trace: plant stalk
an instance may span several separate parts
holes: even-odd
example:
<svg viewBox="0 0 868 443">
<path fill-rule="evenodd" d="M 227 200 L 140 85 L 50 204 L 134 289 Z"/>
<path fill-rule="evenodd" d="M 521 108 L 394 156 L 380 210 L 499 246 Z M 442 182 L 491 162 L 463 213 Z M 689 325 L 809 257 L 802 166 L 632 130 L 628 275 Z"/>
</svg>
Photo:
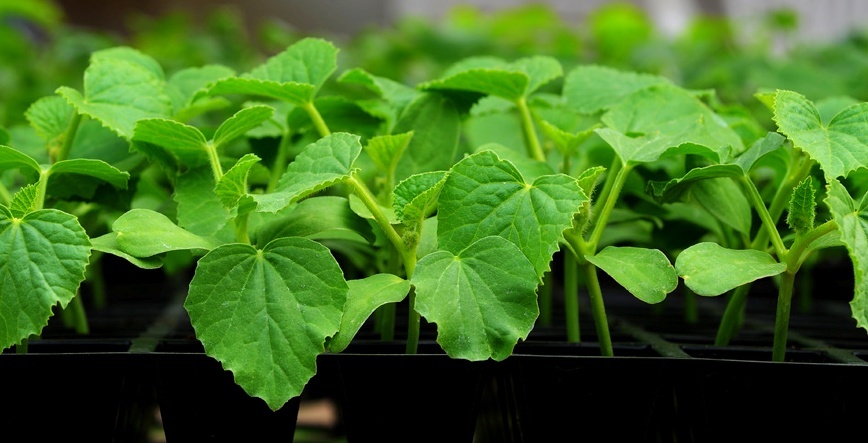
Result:
<svg viewBox="0 0 868 443">
<path fill-rule="evenodd" d="M 320 137 L 324 137 L 332 133 L 331 132 L 325 122 L 321 115 L 318 111 L 313 102 L 307 102 L 302 105 L 303 109 L 305 110 L 311 119 Z"/>
<path fill-rule="evenodd" d="M 543 151 L 534 125 L 532 116 L 525 97 L 521 97 L 516 102 L 520 115 L 521 126 L 526 148 L 529 156 L 535 160 L 545 162 L 546 160 L 544 151 Z"/>
<path fill-rule="evenodd" d="M 577 343 L 581 341 L 580 326 L 580 316 L 578 298 L 579 287 L 578 270 L 578 264 L 572 251 L 565 250 L 563 255 L 564 261 L 563 269 L 564 275 L 564 300 L 567 341 Z"/>
<path fill-rule="evenodd" d="M 274 162 L 271 169 L 271 174 L 269 178 L 269 182 L 267 186 L 266 193 L 271 193 L 276 189 L 280 179 L 286 169 L 288 161 L 287 160 L 288 155 L 287 151 L 291 140 L 291 135 L 289 130 L 285 130 L 281 137 Z"/>
<path fill-rule="evenodd" d="M 74 142 L 75 136 L 82 120 L 82 115 L 78 113 L 75 113 L 70 122 L 59 150 L 49 150 L 51 164 L 56 162 L 68 159 L 70 153 Z"/>
<path fill-rule="evenodd" d="M 776 362 L 783 362 L 785 358 L 787 341 L 788 329 L 795 276 L 796 274 L 787 270 L 782 275 L 780 283 L 777 305 L 775 326 L 774 331 L 774 339 L 772 360 Z"/>
<path fill-rule="evenodd" d="M 581 264 L 587 279 L 586 283 L 590 298 L 593 316 L 595 320 L 595 325 L 602 356 L 613 356 L 614 354 L 602 293 L 596 271 L 596 266 L 587 261 Z"/>
</svg>

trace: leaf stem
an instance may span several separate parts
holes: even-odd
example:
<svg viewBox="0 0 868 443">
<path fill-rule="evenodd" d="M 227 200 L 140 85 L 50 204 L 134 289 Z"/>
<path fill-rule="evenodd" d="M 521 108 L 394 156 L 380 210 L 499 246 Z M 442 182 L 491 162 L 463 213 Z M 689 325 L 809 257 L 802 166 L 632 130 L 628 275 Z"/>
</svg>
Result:
<svg viewBox="0 0 868 443">
<path fill-rule="evenodd" d="M 269 178 L 269 182 L 267 186 L 266 193 L 271 193 L 276 189 L 280 179 L 287 167 L 288 148 L 291 140 L 291 134 L 288 129 L 283 131 L 280 142 L 277 149 L 276 156 L 271 169 L 271 174 Z"/>
<path fill-rule="evenodd" d="M 82 120 L 82 115 L 78 113 L 75 113 L 70 122 L 63 139 L 63 142 L 59 150 L 51 150 L 49 153 L 51 163 L 56 163 L 56 162 L 68 159 L 70 153 L 74 142 L 75 136 Z"/>
<path fill-rule="evenodd" d="M 301 105 L 303 109 L 307 112 L 321 138 L 331 134 L 331 132 L 325 122 L 321 115 L 318 111 L 313 102 L 306 102 Z"/>
<path fill-rule="evenodd" d="M 569 250 L 565 250 L 563 256 L 564 261 L 563 266 L 564 279 L 563 283 L 564 287 L 564 301 L 567 341 L 576 343 L 581 341 L 580 331 L 578 294 L 579 290 L 578 265 L 574 253 Z"/>
<path fill-rule="evenodd" d="M 609 217 L 618 199 L 620 193 L 632 168 L 626 165 L 622 165 L 618 170 L 610 186 L 608 178 L 606 186 L 610 188 L 605 196 L 605 200 L 601 210 L 591 216 L 596 218 L 593 222 L 593 229 L 587 241 L 587 248 L 586 253 L 595 254 L 598 243 L 606 226 Z"/>
<path fill-rule="evenodd" d="M 781 362 L 785 360 L 788 330 L 795 276 L 795 272 L 791 272 L 787 270 L 782 275 L 779 289 L 776 314 L 776 319 L 774 331 L 774 339 L 772 360 L 776 362 Z"/>
<path fill-rule="evenodd" d="M 546 161 L 545 155 L 543 151 L 534 125 L 532 116 L 525 97 L 521 97 L 515 102 L 519 111 L 521 124 L 522 132 L 527 150 L 530 157 L 536 160 L 544 162 Z"/>
<path fill-rule="evenodd" d="M 601 355 L 606 356 L 613 356 L 614 354 L 602 293 L 596 271 L 596 266 L 589 262 L 585 261 L 581 265 L 586 276 L 586 283 L 590 298 L 592 310 L 595 321 L 596 330 L 600 347 Z"/>
<path fill-rule="evenodd" d="M 727 346 L 742 322 L 744 309 L 749 291 L 751 287 L 751 282 L 735 288 L 728 301 L 718 329 L 715 341 L 715 346 Z"/>
<path fill-rule="evenodd" d="M 779 261 L 783 262 L 786 260 L 787 250 L 777 229 L 777 225 L 775 221 L 772 217 L 756 187 L 753 182 L 746 175 L 739 178 L 742 186 L 745 190 L 748 198 L 762 222 L 766 232 L 771 241 Z"/>
</svg>

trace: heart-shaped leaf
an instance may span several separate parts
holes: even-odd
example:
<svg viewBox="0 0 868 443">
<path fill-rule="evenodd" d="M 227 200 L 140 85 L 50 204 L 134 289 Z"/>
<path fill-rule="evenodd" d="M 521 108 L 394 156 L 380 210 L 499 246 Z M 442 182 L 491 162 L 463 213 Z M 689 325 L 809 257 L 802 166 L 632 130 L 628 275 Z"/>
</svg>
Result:
<svg viewBox="0 0 868 443">
<path fill-rule="evenodd" d="M 65 308 L 75 295 L 85 275 L 91 251 L 91 245 L 87 234 L 73 215 L 54 209 L 43 209 L 28 213 L 21 217 L 13 217 L 7 208 L 0 206 L 0 263 L 0 289 L 0 349 L 5 349 L 32 335 L 40 333 L 47 323 L 55 304 Z"/>
<path fill-rule="evenodd" d="M 244 244 L 228 244 L 214 249 L 199 260 L 185 304 L 197 337 L 203 344 L 208 355 L 220 361 L 225 369 L 231 371 L 237 384 L 252 396 L 262 398 L 272 410 L 277 410 L 292 398 L 300 395 L 305 385 L 316 372 L 316 356 L 324 351 L 325 340 L 339 330 L 348 287 L 340 267 L 327 248 L 313 241 L 300 238 L 283 238 L 271 242 L 260 250 Z"/>
<path fill-rule="evenodd" d="M 852 312 L 858 326 L 868 330 L 868 281 L 866 277 L 868 273 L 868 222 L 868 194 L 864 194 L 860 201 L 855 201 L 849 194 L 846 188 L 838 180 L 832 180 L 827 186 L 827 196 L 825 201 L 840 229 L 840 239 L 846 247 L 854 267 L 854 297 L 850 304 Z"/>
<path fill-rule="evenodd" d="M 259 205 L 259 210 L 265 212 L 276 212 L 284 208 L 292 202 L 310 194 L 333 185 L 349 177 L 352 172 L 352 166 L 362 149 L 359 136 L 347 133 L 333 133 L 307 146 L 287 168 L 280 180 L 275 192 L 269 194 L 255 195 L 254 199 Z"/>
<path fill-rule="evenodd" d="M 797 92 L 780 90 L 775 94 L 774 109 L 774 119 L 780 131 L 792 141 L 796 147 L 801 148 L 817 161 L 827 177 L 835 178 L 847 176 L 852 170 L 868 167 L 868 132 L 865 122 L 868 117 L 868 103 L 860 103 L 849 106 L 837 114 L 827 126 L 823 124 L 819 112 L 812 102 Z"/>
<path fill-rule="evenodd" d="M 761 278 L 773 276 L 786 271 L 786 264 L 777 262 L 771 255 L 761 251 L 748 249 L 741 250 L 729 249 L 712 242 L 703 242 L 691 246 L 685 249 L 677 256 L 675 266 L 676 271 L 688 287 L 696 293 L 705 296 L 717 296 L 737 287 L 754 281 Z"/>
<path fill-rule="evenodd" d="M 456 254 L 442 250 L 425 256 L 418 262 L 411 281 L 416 289 L 416 310 L 429 321 L 437 324 L 437 341 L 450 357 L 477 361 L 490 358 L 499 361 L 508 357 L 519 339 L 526 339 L 539 314 L 536 290 L 539 281 L 533 266 L 515 245 L 501 237 L 491 236 L 480 239 Z"/>
<path fill-rule="evenodd" d="M 553 253 L 558 250 L 565 229 L 571 226 L 573 216 L 578 212 L 582 203 L 587 199 L 574 178 L 562 174 L 542 176 L 527 184 L 519 172 L 510 162 L 501 160 L 490 150 L 467 156 L 453 167 L 444 183 L 439 200 L 438 219 L 438 240 L 441 249 L 457 254 L 469 245 L 482 238 L 494 235 L 504 237 L 517 245 L 532 263 L 540 277 L 548 270 Z"/>
<path fill-rule="evenodd" d="M 564 79 L 563 95 L 568 106 L 580 113 L 593 114 L 610 108 L 632 94 L 636 92 L 654 85 L 671 83 L 671 81 L 661 76 L 623 71 L 609 67 L 594 65 L 580 65 L 570 71 Z"/>
</svg>

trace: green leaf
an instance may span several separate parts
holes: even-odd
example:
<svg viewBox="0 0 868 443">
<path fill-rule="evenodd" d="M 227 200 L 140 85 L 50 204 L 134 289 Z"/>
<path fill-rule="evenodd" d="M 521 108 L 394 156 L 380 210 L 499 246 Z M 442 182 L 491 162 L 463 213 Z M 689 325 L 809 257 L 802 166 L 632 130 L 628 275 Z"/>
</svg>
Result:
<svg viewBox="0 0 868 443">
<path fill-rule="evenodd" d="M 410 131 L 405 133 L 390 135 L 384 135 L 372 137 L 365 146 L 365 150 L 371 158 L 375 165 L 385 174 L 393 174 L 401 157 L 409 144 L 414 132 Z"/>
<path fill-rule="evenodd" d="M 695 181 L 691 187 L 692 197 L 705 209 L 721 222 L 735 230 L 746 235 L 750 234 L 752 221 L 751 206 L 743 190 L 736 182 L 729 178 L 722 177 Z"/>
<path fill-rule="evenodd" d="M 529 83 L 525 91 L 524 96 L 526 97 L 535 92 L 540 88 L 558 78 L 563 77 L 563 69 L 559 61 L 555 57 L 540 55 L 537 55 L 518 59 L 509 65 L 509 69 L 515 69 L 528 75 Z"/>
<path fill-rule="evenodd" d="M 362 149 L 359 136 L 347 133 L 333 133 L 307 146 L 287 168 L 280 180 L 275 192 L 268 194 L 253 196 L 259 205 L 259 210 L 265 212 L 276 212 L 303 197 L 349 178 L 352 172 L 352 166 Z"/>
<path fill-rule="evenodd" d="M 468 91 L 505 98 L 512 101 L 516 101 L 525 96 L 530 80 L 527 74 L 519 71 L 502 69 L 474 68 L 424 83 L 418 86 L 422 91 L 437 90 L 455 90 Z"/>
<path fill-rule="evenodd" d="M 327 248 L 313 241 L 299 238 L 284 238 L 273 241 L 260 250 L 241 244 L 228 244 L 215 249 L 199 259 L 185 304 L 198 339 L 204 344 L 206 354 L 221 362 L 224 369 L 232 372 L 236 383 L 251 396 L 263 399 L 272 410 L 277 410 L 292 398 L 300 395 L 305 385 L 316 372 L 316 356 L 323 352 L 325 340 L 339 330 L 348 289 L 340 267 Z"/>
<path fill-rule="evenodd" d="M 386 304 L 402 302 L 410 291 L 410 282 L 394 275 L 388 274 L 376 274 L 363 279 L 347 281 L 349 288 L 339 331 L 328 342 L 328 348 L 330 352 L 341 352 L 348 346 L 366 321 L 377 308 Z"/>
<path fill-rule="evenodd" d="M 402 107 L 414 99 L 419 93 L 418 91 L 401 83 L 388 78 L 374 75 L 361 68 L 353 68 L 344 72 L 338 77 L 337 81 L 341 83 L 355 84 L 363 86 L 388 102 L 394 105 Z"/>
<path fill-rule="evenodd" d="M 208 141 L 198 128 L 172 120 L 166 119 L 143 119 L 136 123 L 132 140 L 133 148 L 159 160 L 165 165 L 175 170 L 181 165 L 191 168 L 209 164 L 209 158 L 207 148 Z"/>
<path fill-rule="evenodd" d="M 678 276 L 669 260 L 663 252 L 656 249 L 649 249 L 633 247 L 621 247 L 607 246 L 593 256 L 584 256 L 587 260 L 605 272 L 637 298 L 647 303 L 658 303 L 664 300 L 667 294 L 675 290 L 678 284 Z"/>
<path fill-rule="evenodd" d="M 96 51 L 91 54 L 90 63 L 95 64 L 104 61 L 114 61 L 114 60 L 127 62 L 137 66 L 149 72 L 155 78 L 161 80 L 165 79 L 164 71 L 158 62 L 152 57 L 134 48 L 126 46 L 117 46 Z"/>
<path fill-rule="evenodd" d="M 447 170 L 454 164 L 459 145 L 461 130 L 461 118 L 455 104 L 448 98 L 442 95 L 433 93 L 425 93 L 418 97 L 407 106 L 400 116 L 393 129 L 393 133 L 405 133 L 413 130 L 413 136 L 399 161 L 396 173 L 396 180 L 401 180 L 417 173 Z"/>
<path fill-rule="evenodd" d="M 581 131 L 575 133 L 566 131 L 559 128 L 553 124 L 543 120 L 537 120 L 544 135 L 550 139 L 561 154 L 565 157 L 569 157 L 575 154 L 579 146 L 594 135 L 595 131 L 600 125 L 595 125 Z"/>
<path fill-rule="evenodd" d="M 558 250 L 565 229 L 571 226 L 573 216 L 578 212 L 582 203 L 587 199 L 574 178 L 562 174 L 542 176 L 530 183 L 526 183 L 519 172 L 510 162 L 500 160 L 492 151 L 486 151 L 466 157 L 452 168 L 441 191 L 438 213 L 438 241 L 441 249 L 457 254 L 469 245 L 482 238 L 494 235 L 504 237 L 517 245 L 533 264 L 540 278 L 548 269 L 553 253 Z"/>
<path fill-rule="evenodd" d="M 431 214 L 436 207 L 438 197 L 444 183 L 447 173 L 443 171 L 436 171 L 411 176 L 397 184 L 393 192 L 393 205 L 394 211 L 399 220 L 406 225 L 415 225 Z"/>
<path fill-rule="evenodd" d="M 241 76 L 219 80 L 210 89 L 209 94 L 245 94 L 263 96 L 286 101 L 299 105 L 311 103 L 319 89 L 336 69 L 338 49 L 330 42 L 317 38 L 305 38 L 291 45 L 284 51 L 270 58 L 266 62 Z"/>
<path fill-rule="evenodd" d="M 256 105 L 247 108 L 241 109 L 219 126 L 212 139 L 214 145 L 218 148 L 224 146 L 232 140 L 243 135 L 249 131 L 259 126 L 273 115 L 274 111 L 273 107 L 262 105 Z"/>
<path fill-rule="evenodd" d="M 665 84 L 671 84 L 670 80 L 660 76 L 618 70 L 610 67 L 591 65 L 580 65 L 570 71 L 564 79 L 563 94 L 568 106 L 580 113 L 592 114 L 609 109 L 627 97 L 636 92 L 654 85 Z"/>
<path fill-rule="evenodd" d="M 242 197 L 247 196 L 248 186 L 248 177 L 251 166 L 252 167 L 262 159 L 254 154 L 248 153 L 236 161 L 236 162 L 218 181 L 214 189 L 215 193 L 225 208 L 231 210 L 236 209 Z"/>
<path fill-rule="evenodd" d="M 795 187 L 790 199 L 788 213 L 786 221 L 789 227 L 801 235 L 813 229 L 816 213 L 815 209 L 817 204 L 815 197 L 815 191 L 813 182 L 813 178 L 809 176 Z"/>
<path fill-rule="evenodd" d="M 136 257 L 148 257 L 171 251 L 182 250 L 212 250 L 221 244 L 219 241 L 194 234 L 178 226 L 162 213 L 146 209 L 132 209 L 117 218 L 112 225 L 112 230 L 117 234 L 116 241 L 121 250 Z"/>
<path fill-rule="evenodd" d="M 157 269 L 163 266 L 163 260 L 162 256 L 154 256 L 141 258 L 130 255 L 121 249 L 117 242 L 117 233 L 111 232 L 92 239 L 91 240 L 93 250 L 111 254 L 125 259 L 136 266 L 143 269 Z"/>
<path fill-rule="evenodd" d="M 786 264 L 777 262 L 771 255 L 761 251 L 749 249 L 737 250 L 724 248 L 713 242 L 703 242 L 691 246 L 685 249 L 677 256 L 675 266 L 676 271 L 688 287 L 696 293 L 703 296 L 717 296 L 735 288 L 762 278 L 769 277 L 782 273 L 786 270 Z"/>
<path fill-rule="evenodd" d="M 210 97 L 205 95 L 209 87 L 219 80 L 235 76 L 235 71 L 228 67 L 220 65 L 206 65 L 199 67 L 190 67 L 179 70 L 170 76 L 167 82 L 166 89 L 167 94 L 171 99 L 173 107 L 173 115 L 176 120 L 183 122 L 187 121 L 196 116 L 208 111 L 228 106 L 229 102 L 221 97 Z"/>
<path fill-rule="evenodd" d="M 744 170 L 739 166 L 731 164 L 724 165 L 712 165 L 690 169 L 683 177 L 673 179 L 665 182 L 655 181 L 649 181 L 647 187 L 648 191 L 661 203 L 667 203 L 679 201 L 684 199 L 686 194 L 693 185 L 701 181 L 722 178 L 738 178 L 744 175 Z"/>
<path fill-rule="evenodd" d="M 694 154 L 701 155 L 719 163 L 726 163 L 735 155 L 741 153 L 744 149 L 741 139 L 735 131 L 728 127 L 725 121 L 717 115 L 690 92 L 676 86 L 660 84 L 638 91 L 603 114 L 602 121 L 607 127 L 595 131 L 611 145 L 623 162 L 631 164 L 656 161 L 665 154 Z"/>
<path fill-rule="evenodd" d="M 486 151 L 494 152 L 500 159 L 508 161 L 514 165 L 519 171 L 526 181 L 531 181 L 541 176 L 555 174 L 556 172 L 552 166 L 545 162 L 532 159 L 526 153 L 495 143 L 486 143 L 478 147 L 473 151 L 476 153 Z"/>
<path fill-rule="evenodd" d="M 499 362 L 509 356 L 518 340 L 527 338 L 539 314 L 536 292 L 538 280 L 534 267 L 514 244 L 500 237 L 490 236 L 478 240 L 456 254 L 448 251 L 440 251 L 424 256 L 418 263 L 411 281 L 416 289 L 416 310 L 429 321 L 437 324 L 437 341 L 450 357 L 477 361 L 491 358 Z"/>
<path fill-rule="evenodd" d="M 147 118 L 167 118 L 172 115 L 171 99 L 163 92 L 165 82 L 151 71 L 137 64 L 121 59 L 108 58 L 94 60 L 85 71 L 84 94 L 70 87 L 59 87 L 56 92 L 66 98 L 68 102 L 74 106 L 79 113 L 92 117 L 125 139 L 131 139 L 136 121 Z"/>
<path fill-rule="evenodd" d="M 55 305 L 65 308 L 75 295 L 85 276 L 85 270 L 88 264 L 91 251 L 91 245 L 87 234 L 73 215 L 54 209 L 44 209 L 28 213 L 22 217 L 13 217 L 7 208 L 0 206 L 0 282 L 0 348 L 5 349 L 34 334 L 39 334 L 46 325 Z"/>
<path fill-rule="evenodd" d="M 177 204 L 177 218 L 178 225 L 200 236 L 214 236 L 232 242 L 235 238 L 234 229 L 231 222 L 232 213 L 224 207 L 214 191 L 215 185 L 213 174 L 209 166 L 202 166 L 191 170 L 177 177 L 172 197 Z"/>
<path fill-rule="evenodd" d="M 837 114 L 826 127 L 822 124 L 819 112 L 812 102 L 797 92 L 780 90 L 775 94 L 774 119 L 780 131 L 792 141 L 796 147 L 802 149 L 818 162 L 827 177 L 834 178 L 845 177 L 853 170 L 868 167 L 868 130 L 865 123 L 868 118 L 868 103 L 861 103 L 849 106 Z"/>
<path fill-rule="evenodd" d="M 266 222 L 257 230 L 256 237 L 257 243 L 263 244 L 274 239 L 285 237 L 302 237 L 317 240 L 345 240 L 368 244 L 372 244 L 376 238 L 370 223 L 352 211 L 347 198 L 336 196 L 313 196 L 301 201 L 285 215 Z"/>
<path fill-rule="evenodd" d="M 41 98 L 37 100 L 30 105 L 25 113 L 25 117 L 42 139 L 46 141 L 50 141 L 62 136 L 66 133 L 75 110 L 64 98 L 56 95 Z"/>
<path fill-rule="evenodd" d="M 13 217 L 20 218 L 26 214 L 41 209 L 41 203 L 38 198 L 38 183 L 32 183 L 22 187 L 14 194 L 10 204 L 9 209 Z"/>
<path fill-rule="evenodd" d="M 775 132 L 769 132 L 766 136 L 758 140 L 749 148 L 743 153 L 734 159 L 733 163 L 740 166 L 745 173 L 750 172 L 759 159 L 771 152 L 776 151 L 781 148 L 786 140 L 783 136 Z"/>
<path fill-rule="evenodd" d="M 15 169 L 20 169 L 24 174 L 34 180 L 42 171 L 41 167 L 37 161 L 31 157 L 15 149 L 4 145 L 0 145 L 0 170 Z"/>
<path fill-rule="evenodd" d="M 854 267 L 854 296 L 850 304 L 854 319 L 856 319 L 858 326 L 868 330 L 868 281 L 865 277 L 868 273 L 868 222 L 868 194 L 864 194 L 858 203 L 851 197 L 844 186 L 838 180 L 832 180 L 827 186 L 827 196 L 825 201 L 831 212 L 836 223 L 840 230 L 840 238 L 847 250 Z"/>
<path fill-rule="evenodd" d="M 103 161 L 83 158 L 72 159 L 59 161 L 51 165 L 48 170 L 48 175 L 53 176 L 60 174 L 73 174 L 93 177 L 106 182 L 118 189 L 126 189 L 130 176 L 128 172 L 120 170 Z"/>
</svg>

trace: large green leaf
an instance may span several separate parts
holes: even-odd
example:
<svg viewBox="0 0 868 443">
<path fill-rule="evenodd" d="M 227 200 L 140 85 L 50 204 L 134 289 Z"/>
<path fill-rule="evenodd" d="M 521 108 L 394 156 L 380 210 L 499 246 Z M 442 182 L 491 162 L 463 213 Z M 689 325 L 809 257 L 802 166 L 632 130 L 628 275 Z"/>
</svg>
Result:
<svg viewBox="0 0 868 443">
<path fill-rule="evenodd" d="M 227 244 L 211 251 L 199 260 L 185 304 L 197 337 L 203 344 L 208 355 L 220 361 L 225 369 L 232 372 L 236 382 L 251 396 L 262 398 L 272 410 L 277 410 L 292 398 L 300 395 L 305 385 L 316 372 L 316 356 L 324 351 L 325 340 L 339 330 L 348 287 L 339 266 L 327 248 L 313 241 L 299 238 L 284 238 L 273 241 L 260 250 L 244 244 Z"/>
<path fill-rule="evenodd" d="M 438 240 L 441 249 L 457 254 L 469 245 L 482 238 L 494 235 L 501 236 L 516 244 L 533 265 L 540 277 L 548 270 L 553 253 L 558 250 L 563 231 L 571 226 L 573 215 L 578 212 L 582 203 L 587 199 L 574 178 L 562 174 L 542 176 L 527 184 L 519 172 L 510 162 L 500 160 L 492 151 L 484 151 L 467 157 L 453 167 L 444 184 L 439 201 L 438 218 Z"/>
<path fill-rule="evenodd" d="M 406 297 L 410 289 L 410 282 L 394 275 L 388 274 L 376 274 L 363 279 L 347 281 L 349 289 L 342 319 L 340 329 L 328 342 L 329 352 L 341 352 L 348 346 L 366 321 L 377 308 L 388 303 L 398 303 Z"/>
<path fill-rule="evenodd" d="M 398 163 L 395 179 L 400 180 L 418 173 L 447 170 L 453 165 L 458 150 L 461 131 L 461 118 L 455 104 L 447 97 L 434 93 L 424 93 L 408 104 L 395 124 L 393 133 L 398 134 L 413 131 L 413 135 Z"/>
<path fill-rule="evenodd" d="M 857 325 L 868 330 L 868 281 L 866 277 L 868 273 L 868 194 L 864 194 L 859 202 L 855 201 L 841 183 L 833 179 L 828 185 L 826 202 L 841 232 L 840 237 L 846 247 L 854 267 L 854 297 L 850 304 L 854 317 L 857 321 Z"/>
<path fill-rule="evenodd" d="M 673 85 L 659 84 L 638 91 L 611 108 L 603 115 L 602 120 L 607 127 L 598 129 L 597 133 L 610 144 L 624 163 L 638 163 L 655 161 L 665 154 L 695 154 L 704 156 L 718 163 L 725 163 L 745 149 L 738 134 L 692 93 Z"/>
<path fill-rule="evenodd" d="M 708 296 L 717 296 L 737 287 L 754 281 L 761 278 L 777 275 L 786 270 L 786 264 L 777 262 L 771 255 L 764 252 L 750 249 L 738 250 L 725 248 L 715 243 L 709 242 L 703 242 L 691 246 L 685 249 L 677 256 L 675 266 L 676 271 L 688 287 L 699 295 Z"/>
<path fill-rule="evenodd" d="M 539 314 L 536 293 L 538 279 L 533 266 L 515 245 L 501 237 L 491 236 L 480 239 L 456 254 L 443 250 L 429 254 L 419 260 L 411 282 L 416 288 L 416 310 L 429 321 L 437 324 L 437 341 L 450 357 L 477 361 L 490 358 L 499 361 L 509 356 L 518 340 L 527 338 Z"/>
<path fill-rule="evenodd" d="M 208 141 L 198 128 L 168 119 L 142 119 L 135 125 L 132 141 L 132 148 L 150 157 L 158 160 L 170 169 L 177 169 L 183 166 L 190 168 L 209 164 L 209 158 L 207 148 Z"/>
<path fill-rule="evenodd" d="M 609 67 L 594 65 L 580 65 L 568 72 L 564 80 L 563 93 L 567 105 L 578 112 L 588 114 L 593 114 L 608 109 L 632 94 L 636 92 L 654 85 L 671 83 L 671 81 L 661 76 L 624 71 Z"/>
<path fill-rule="evenodd" d="M 171 100 L 165 92 L 165 80 L 157 76 L 152 70 L 122 58 L 95 58 L 84 72 L 84 93 L 65 86 L 57 89 L 57 93 L 66 98 L 80 114 L 87 115 L 99 121 L 125 139 L 131 139 L 136 121 L 146 118 L 169 118 L 172 114 Z"/>
<path fill-rule="evenodd" d="M 293 202 L 312 193 L 328 187 L 348 178 L 352 172 L 352 166 L 362 149 L 359 136 L 347 133 L 333 133 L 307 146 L 287 168 L 280 180 L 275 192 L 269 194 L 255 195 L 254 199 L 259 205 L 259 210 L 265 212 L 277 212 Z"/>
<path fill-rule="evenodd" d="M 91 252 L 91 245 L 87 234 L 73 215 L 54 209 L 38 210 L 16 218 L 5 207 L 0 206 L 0 289 L 0 348 L 5 349 L 32 335 L 41 333 L 52 313 L 52 309 L 56 304 L 65 307 L 72 300 L 85 276 L 85 272 Z"/>
<path fill-rule="evenodd" d="M 269 97 L 299 105 L 310 104 L 321 87 L 336 68 L 338 49 L 330 42 L 317 38 L 305 38 L 291 45 L 284 51 L 270 58 L 266 62 L 241 76 L 228 78 L 217 81 L 210 89 L 209 94 L 245 94 Z"/>
<path fill-rule="evenodd" d="M 346 240 L 366 244 L 372 244 L 375 240 L 375 235 L 370 223 L 353 212 L 347 199 L 342 196 L 315 196 L 302 200 L 294 207 L 288 210 L 287 214 L 265 222 L 256 232 L 256 239 L 257 243 L 263 244 L 274 239 L 284 237 L 303 237 L 316 240 Z"/>
<path fill-rule="evenodd" d="M 658 303 L 664 300 L 667 294 L 673 291 L 678 286 L 678 277 L 672 265 L 663 252 L 658 250 L 632 247 L 621 247 L 607 246 L 593 256 L 584 256 L 587 260 L 605 272 L 637 298 L 647 303 Z"/>
<path fill-rule="evenodd" d="M 796 147 L 801 148 L 817 161 L 827 177 L 835 178 L 847 176 L 852 170 L 868 167 L 868 127 L 865 123 L 868 118 L 868 103 L 859 103 L 847 107 L 837 114 L 827 125 L 823 124 L 819 112 L 812 102 L 797 92 L 780 90 L 775 94 L 774 109 L 774 119 L 780 131 L 792 141 Z"/>
</svg>

